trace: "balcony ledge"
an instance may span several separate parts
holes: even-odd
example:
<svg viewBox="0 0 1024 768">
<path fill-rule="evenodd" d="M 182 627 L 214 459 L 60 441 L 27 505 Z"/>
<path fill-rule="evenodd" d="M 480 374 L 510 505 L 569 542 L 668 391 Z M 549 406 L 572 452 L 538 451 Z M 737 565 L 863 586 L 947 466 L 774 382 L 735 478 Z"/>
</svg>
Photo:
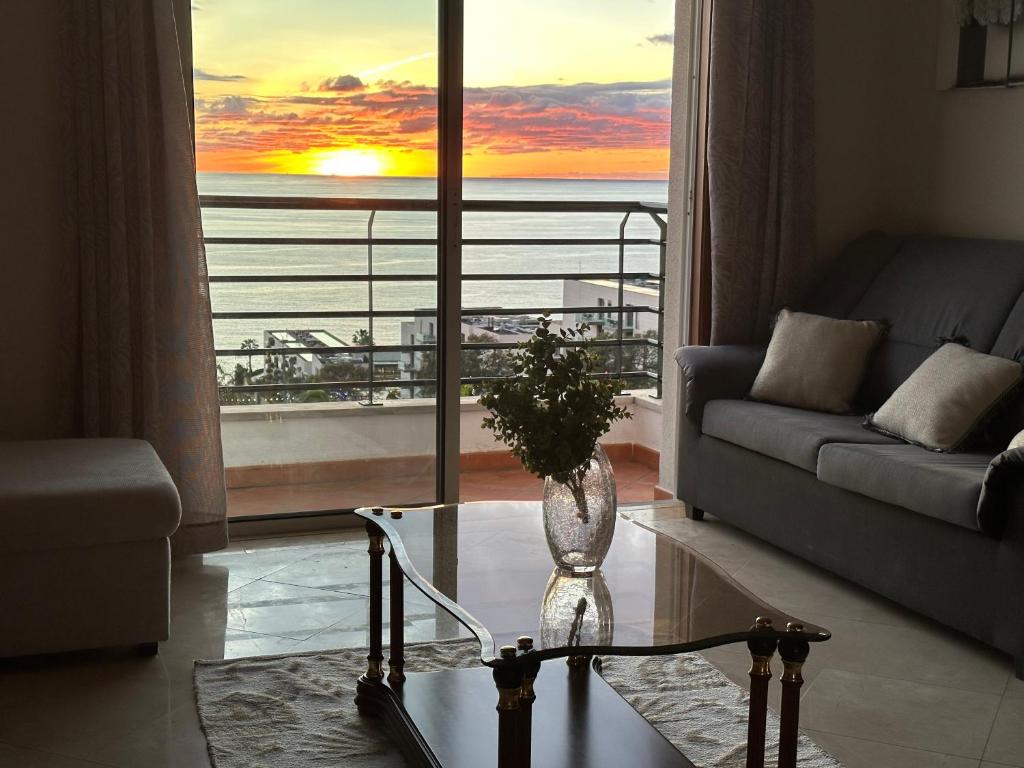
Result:
<svg viewBox="0 0 1024 768">
<path fill-rule="evenodd" d="M 365 406 L 355 401 L 299 404 L 295 403 L 233 406 L 221 406 L 221 422 L 234 422 L 314 418 L 349 418 L 386 416 L 390 417 L 433 412 L 436 408 L 435 402 L 427 399 L 384 400 L 380 406 Z M 617 405 L 661 413 L 661 400 L 653 396 L 653 390 L 618 395 L 615 399 Z M 461 413 L 482 412 L 486 410 L 475 397 L 462 397 L 460 408 Z"/>
</svg>

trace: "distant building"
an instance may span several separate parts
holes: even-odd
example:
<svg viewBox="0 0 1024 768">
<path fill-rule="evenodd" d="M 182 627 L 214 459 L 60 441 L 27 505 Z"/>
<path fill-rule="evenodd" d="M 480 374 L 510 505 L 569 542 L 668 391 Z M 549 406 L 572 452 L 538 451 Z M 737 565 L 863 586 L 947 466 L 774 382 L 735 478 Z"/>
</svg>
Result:
<svg viewBox="0 0 1024 768">
<path fill-rule="evenodd" d="M 465 317 L 461 323 L 461 336 L 463 343 L 472 337 L 506 343 L 514 343 L 527 340 L 538 327 L 537 317 L 528 315 L 501 314 L 502 308 L 493 308 L 494 314 Z M 401 345 L 436 345 L 437 317 L 416 317 L 415 319 L 401 323 Z M 407 380 L 423 378 L 427 355 L 436 361 L 435 351 L 410 351 L 402 353 L 401 378 Z M 433 378 L 436 374 L 432 367 L 426 373 L 428 378 Z M 411 397 L 420 396 L 420 388 L 416 388 Z"/>
<path fill-rule="evenodd" d="M 268 348 L 279 348 L 283 350 L 280 355 L 267 357 L 294 358 L 295 369 L 305 377 L 311 377 L 320 373 L 324 366 L 346 363 L 355 365 L 366 364 L 370 358 L 367 352 L 327 351 L 323 352 L 309 351 L 296 352 L 287 350 L 307 348 L 320 348 L 328 350 L 351 346 L 330 332 L 321 330 L 264 330 L 263 335 L 263 347 Z M 374 366 L 378 379 L 398 379 L 401 357 L 399 352 L 374 352 Z"/>
<path fill-rule="evenodd" d="M 619 284 L 618 280 L 597 279 L 563 280 L 563 307 L 609 307 L 608 312 L 598 310 L 588 313 L 566 314 L 564 320 L 565 324 L 588 323 L 594 332 L 617 333 L 619 317 L 617 307 L 619 303 Z M 658 314 L 651 312 L 629 311 L 629 306 L 659 307 L 659 287 L 655 280 L 640 281 L 626 281 L 623 287 L 623 305 L 627 308 L 622 312 L 623 334 L 627 336 L 641 336 L 649 332 L 658 332 Z"/>
</svg>

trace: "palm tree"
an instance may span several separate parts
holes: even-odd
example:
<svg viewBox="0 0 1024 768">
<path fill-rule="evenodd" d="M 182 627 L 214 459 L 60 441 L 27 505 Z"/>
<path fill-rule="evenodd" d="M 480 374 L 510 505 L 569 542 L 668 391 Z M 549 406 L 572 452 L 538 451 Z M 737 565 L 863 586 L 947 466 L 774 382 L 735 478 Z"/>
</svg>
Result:
<svg viewBox="0 0 1024 768">
<path fill-rule="evenodd" d="M 251 338 L 248 338 L 243 341 L 240 348 L 244 351 L 249 350 L 254 350 L 260 348 L 256 340 Z M 251 375 L 253 373 L 252 360 L 252 353 L 247 355 L 248 361 L 248 370 Z"/>
</svg>

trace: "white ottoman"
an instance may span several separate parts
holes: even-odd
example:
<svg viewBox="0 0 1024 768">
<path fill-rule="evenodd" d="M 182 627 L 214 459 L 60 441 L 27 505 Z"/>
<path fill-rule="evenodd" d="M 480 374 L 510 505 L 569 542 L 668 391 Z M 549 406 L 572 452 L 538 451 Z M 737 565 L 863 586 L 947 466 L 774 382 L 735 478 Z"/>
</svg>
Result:
<svg viewBox="0 0 1024 768">
<path fill-rule="evenodd" d="M 180 522 L 180 502 L 175 486 L 150 444 L 138 439 L 75 439 L 8 442 L 0 442 L 0 657 L 6 657 L 123 645 L 137 645 L 145 652 L 156 653 L 158 641 L 166 640 L 169 632 L 170 562 L 169 538 Z"/>
</svg>

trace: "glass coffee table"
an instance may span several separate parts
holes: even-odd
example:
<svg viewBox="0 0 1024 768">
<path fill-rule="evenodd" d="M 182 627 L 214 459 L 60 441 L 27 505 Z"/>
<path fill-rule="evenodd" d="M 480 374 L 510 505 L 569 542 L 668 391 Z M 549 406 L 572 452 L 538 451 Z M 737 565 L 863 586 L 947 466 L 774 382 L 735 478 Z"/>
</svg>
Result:
<svg viewBox="0 0 1024 768">
<path fill-rule="evenodd" d="M 594 671 L 601 655 L 658 655 L 688 652 L 733 643 L 745 643 L 752 655 L 746 767 L 763 768 L 771 658 L 777 649 L 783 661 L 779 767 L 796 767 L 801 669 L 812 643 L 829 639 L 830 632 L 780 612 L 752 595 L 712 562 L 680 542 L 619 515 L 612 545 L 602 567 L 590 578 L 565 576 L 555 569 L 544 536 L 540 502 L 481 502 L 421 508 L 363 508 L 355 513 L 364 519 L 370 542 L 370 645 L 367 671 L 358 681 L 356 702 L 362 712 L 385 717 L 412 764 L 434 768 L 613 768 L 683 768 L 693 765 Z M 405 670 L 403 596 L 405 579 L 437 605 L 437 622 L 456 622 L 468 629 L 480 644 L 480 667 L 418 673 Z M 388 669 L 384 664 L 384 556 L 387 551 L 390 569 Z"/>
</svg>

